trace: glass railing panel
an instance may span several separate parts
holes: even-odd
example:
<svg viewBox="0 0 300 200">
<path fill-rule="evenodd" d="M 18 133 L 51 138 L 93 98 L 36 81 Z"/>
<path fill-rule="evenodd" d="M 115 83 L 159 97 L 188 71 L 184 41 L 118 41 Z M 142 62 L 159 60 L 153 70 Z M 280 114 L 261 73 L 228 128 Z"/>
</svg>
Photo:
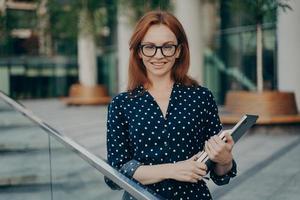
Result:
<svg viewBox="0 0 300 200">
<path fill-rule="evenodd" d="M 159 199 L 143 187 L 132 180 L 126 177 L 108 164 L 102 159 L 89 152 L 84 148 L 62 134 L 58 132 L 31 112 L 2 93 L 0 91 L 0 153 L 1 157 L 0 161 L 1 165 L 0 170 L 0 200 L 5 199 L 41 199 L 45 200 L 49 199 L 54 200 L 67 199 L 121 199 L 125 190 L 137 199 Z M 104 182 L 104 176 L 112 180 L 124 190 L 113 190 Z"/>
<path fill-rule="evenodd" d="M 51 199 L 49 149 L 48 140 L 48 136 L 39 126 L 35 125 L 32 121 L 25 117 L 7 104 L 0 98 L 0 200 L 15 199 L 29 200 L 34 199 L 45 199 L 43 200 Z"/>
<path fill-rule="evenodd" d="M 96 169 L 76 154 L 71 150 L 66 148 L 55 139 L 51 137 L 51 151 L 52 175 L 53 195 L 53 199 L 57 200 L 62 199 L 66 200 L 81 199 L 100 199 L 113 200 L 122 199 L 123 191 L 114 191 L 109 188 L 104 181 L 104 176 Z"/>
</svg>

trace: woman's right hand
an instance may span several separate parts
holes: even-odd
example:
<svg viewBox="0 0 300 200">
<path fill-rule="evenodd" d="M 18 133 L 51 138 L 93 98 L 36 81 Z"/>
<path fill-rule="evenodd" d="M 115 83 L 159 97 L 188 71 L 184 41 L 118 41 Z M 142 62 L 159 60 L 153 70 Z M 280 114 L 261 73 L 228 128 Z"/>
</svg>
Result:
<svg viewBox="0 0 300 200">
<path fill-rule="evenodd" d="M 195 155 L 189 159 L 182 161 L 177 162 L 173 164 L 171 164 L 170 174 L 170 178 L 178 181 L 187 182 L 196 183 L 204 177 L 207 173 L 207 167 L 204 163 L 195 161 L 199 158 Z"/>
</svg>

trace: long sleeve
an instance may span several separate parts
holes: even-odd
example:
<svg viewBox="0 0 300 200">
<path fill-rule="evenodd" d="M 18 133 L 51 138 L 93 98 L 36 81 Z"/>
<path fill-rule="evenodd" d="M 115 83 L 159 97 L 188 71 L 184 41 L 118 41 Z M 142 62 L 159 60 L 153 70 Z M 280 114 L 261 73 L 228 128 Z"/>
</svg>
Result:
<svg viewBox="0 0 300 200">
<path fill-rule="evenodd" d="M 107 125 L 107 159 L 109 164 L 113 167 L 117 169 L 122 173 L 131 179 L 135 171 L 141 164 L 139 161 L 133 159 L 133 154 L 132 149 L 130 145 L 129 137 L 128 122 L 123 111 L 122 104 L 123 100 L 121 100 L 122 95 L 117 95 L 108 106 Z M 121 189 L 111 181 L 105 177 L 105 182 L 113 189 Z"/>
<path fill-rule="evenodd" d="M 218 108 L 213 96 L 213 95 L 208 89 L 206 92 L 206 99 L 207 105 L 206 109 L 205 126 L 206 140 L 207 140 L 212 136 L 218 134 L 222 129 L 222 125 L 219 116 L 218 112 Z"/>
<path fill-rule="evenodd" d="M 208 95 L 207 100 L 208 104 L 206 124 L 206 133 L 207 131 L 209 137 L 219 133 L 222 129 L 222 125 L 218 114 L 218 108 L 213 96 L 213 95 L 208 89 Z M 220 176 L 218 176 L 212 169 L 210 172 L 210 176 L 214 183 L 218 185 L 224 185 L 229 183 L 230 179 L 236 176 L 237 170 L 236 162 L 233 159 L 233 165 L 231 169 L 227 174 Z"/>
</svg>

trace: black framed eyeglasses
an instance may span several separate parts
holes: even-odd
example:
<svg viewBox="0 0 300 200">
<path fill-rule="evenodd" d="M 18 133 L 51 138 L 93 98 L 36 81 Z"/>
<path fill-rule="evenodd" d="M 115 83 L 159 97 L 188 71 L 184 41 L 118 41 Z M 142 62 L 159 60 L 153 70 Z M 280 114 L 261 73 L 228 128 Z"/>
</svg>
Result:
<svg viewBox="0 0 300 200">
<path fill-rule="evenodd" d="M 165 44 L 161 46 L 157 46 L 153 44 L 144 44 L 140 45 L 140 47 L 141 50 L 143 55 L 147 57 L 152 57 L 156 54 L 158 49 L 160 49 L 163 56 L 166 57 L 170 57 L 174 56 L 179 45 L 169 44 Z"/>
</svg>

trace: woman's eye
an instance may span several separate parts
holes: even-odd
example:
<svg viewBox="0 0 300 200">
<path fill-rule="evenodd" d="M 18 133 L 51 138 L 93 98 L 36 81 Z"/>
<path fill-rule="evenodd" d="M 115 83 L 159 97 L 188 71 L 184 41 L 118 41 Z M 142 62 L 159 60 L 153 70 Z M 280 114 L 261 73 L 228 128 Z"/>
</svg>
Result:
<svg viewBox="0 0 300 200">
<path fill-rule="evenodd" d="M 145 45 L 144 48 L 148 50 L 156 49 L 155 48 L 155 46 L 153 45 Z"/>
<path fill-rule="evenodd" d="M 175 47 L 172 45 L 165 45 L 164 44 L 163 49 L 167 50 L 171 50 Z"/>
</svg>

